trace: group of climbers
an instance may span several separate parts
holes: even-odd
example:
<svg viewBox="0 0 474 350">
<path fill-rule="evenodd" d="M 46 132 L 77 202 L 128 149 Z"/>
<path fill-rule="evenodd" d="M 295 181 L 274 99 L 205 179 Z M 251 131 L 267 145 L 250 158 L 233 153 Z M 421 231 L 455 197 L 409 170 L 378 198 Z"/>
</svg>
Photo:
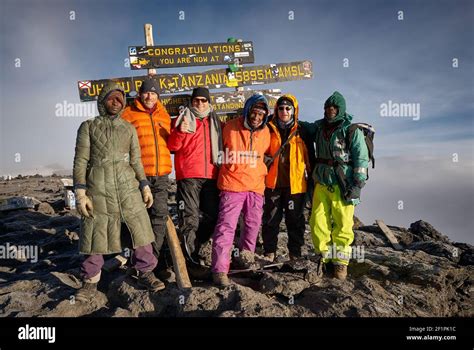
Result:
<svg viewBox="0 0 474 350">
<path fill-rule="evenodd" d="M 216 285 L 225 286 L 230 283 L 228 276 L 232 257 L 236 266 L 247 266 L 253 262 L 259 231 L 261 226 L 265 260 L 272 261 L 276 259 L 279 228 L 283 215 L 287 226 L 289 259 L 301 258 L 304 243 L 306 194 L 314 187 L 310 225 L 314 248 L 324 264 L 333 266 L 335 278 L 345 279 L 354 235 L 352 230 L 354 209 L 366 180 L 369 155 L 363 132 L 357 128 L 349 134 L 352 116 L 347 114 L 344 97 L 336 91 L 324 104 L 324 118 L 311 123 L 300 121 L 298 100 L 292 95 L 282 95 L 276 103 L 272 114 L 264 95 L 252 95 L 245 103 L 242 116 L 223 124 L 213 109 L 208 88 L 194 88 L 189 104 L 173 122 L 159 99 L 159 86 L 151 76 L 142 83 L 138 96 L 129 107 L 125 107 L 125 92 L 120 86 L 112 83 L 104 86 L 98 99 L 99 116 L 81 123 L 77 136 L 73 175 L 79 211 L 81 215 L 80 252 L 86 256 L 80 268 L 84 285 L 76 294 L 76 300 L 89 300 L 97 288 L 104 255 L 120 253 L 124 243 L 123 232 L 131 238 L 133 275 L 141 286 L 155 292 L 166 287 L 157 276 L 159 263 L 165 260 L 163 245 L 166 232 L 168 185 L 168 176 L 172 170 L 171 154 L 174 154 L 174 166 L 177 184 L 177 203 L 180 239 L 190 275 L 197 280 L 211 278 Z M 212 238 L 211 267 L 206 266 L 201 247 Z M 239 219 L 241 228 L 236 251 L 232 250 Z"/>
</svg>

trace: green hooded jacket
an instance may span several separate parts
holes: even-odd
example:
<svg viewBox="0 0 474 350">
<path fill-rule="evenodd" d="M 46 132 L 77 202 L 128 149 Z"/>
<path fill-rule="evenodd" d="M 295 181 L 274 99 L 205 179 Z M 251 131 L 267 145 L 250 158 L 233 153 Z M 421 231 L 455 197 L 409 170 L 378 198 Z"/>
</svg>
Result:
<svg viewBox="0 0 474 350">
<path fill-rule="evenodd" d="M 336 91 L 325 101 L 325 106 L 336 105 L 339 111 L 337 116 L 330 123 L 340 123 L 331 136 L 328 142 L 323 135 L 324 118 L 311 123 L 302 121 L 298 122 L 310 134 L 310 140 L 314 141 L 316 149 L 316 158 L 333 159 L 343 162 L 343 171 L 347 179 L 349 184 L 354 185 L 354 177 L 361 182 L 365 182 L 367 178 L 367 171 L 369 159 L 368 150 L 365 141 L 363 132 L 358 129 L 355 130 L 350 150 L 346 150 L 346 135 L 352 120 L 352 116 L 346 113 L 346 105 L 344 97 Z M 337 178 L 333 167 L 329 165 L 321 163 L 316 163 L 313 173 L 314 181 L 323 185 L 338 185 Z"/>
<path fill-rule="evenodd" d="M 87 254 L 108 254 L 121 252 L 123 248 L 120 234 L 122 221 L 126 224 L 131 234 L 133 248 L 146 245 L 154 241 L 154 236 L 148 214 L 144 204 L 139 186 L 147 183 L 142 163 L 139 143 L 135 128 L 129 123 L 120 117 L 121 111 L 115 116 L 109 116 L 106 111 L 105 102 L 108 94 L 116 89 L 124 93 L 123 89 L 118 84 L 107 84 L 102 90 L 98 98 L 98 104 L 99 116 L 83 122 L 80 126 L 77 134 L 73 172 L 73 177 L 75 188 L 85 188 L 87 196 L 91 198 L 93 205 L 93 217 L 82 217 L 79 247 L 80 253 Z"/>
</svg>

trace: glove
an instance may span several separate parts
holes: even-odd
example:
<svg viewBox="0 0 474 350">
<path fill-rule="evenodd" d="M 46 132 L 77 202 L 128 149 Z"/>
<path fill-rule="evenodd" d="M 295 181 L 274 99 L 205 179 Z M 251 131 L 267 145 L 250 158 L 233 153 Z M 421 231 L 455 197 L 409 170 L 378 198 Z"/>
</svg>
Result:
<svg viewBox="0 0 474 350">
<path fill-rule="evenodd" d="M 190 124 L 187 120 L 183 119 L 179 126 L 179 131 L 182 133 L 188 133 L 189 131 Z"/>
<path fill-rule="evenodd" d="M 361 189 L 365 186 L 365 182 L 360 180 L 356 178 L 352 181 L 354 182 L 354 186 L 359 187 L 359 189 Z"/>
<path fill-rule="evenodd" d="M 361 191 L 365 184 L 364 182 L 357 179 L 354 179 L 354 184 L 351 186 L 350 186 L 345 195 L 345 199 L 349 201 L 352 200 L 360 199 Z"/>
<path fill-rule="evenodd" d="M 84 189 L 76 189 L 76 208 L 80 215 L 87 217 L 93 217 L 93 205 L 91 200 L 86 194 L 86 190 Z"/>
<path fill-rule="evenodd" d="M 346 193 L 345 198 L 345 199 L 349 201 L 351 200 L 355 200 L 360 198 L 361 190 L 361 188 L 357 186 L 351 186 Z"/>
<path fill-rule="evenodd" d="M 145 204 L 147 208 L 150 208 L 152 206 L 153 202 L 153 196 L 150 187 L 147 185 L 143 187 L 142 192 L 143 201 Z"/>
</svg>

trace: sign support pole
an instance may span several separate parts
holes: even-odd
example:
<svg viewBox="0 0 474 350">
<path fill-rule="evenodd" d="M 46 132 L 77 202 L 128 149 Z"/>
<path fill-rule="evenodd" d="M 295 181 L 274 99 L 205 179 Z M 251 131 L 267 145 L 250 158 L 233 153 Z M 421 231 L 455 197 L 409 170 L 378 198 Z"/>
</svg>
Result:
<svg viewBox="0 0 474 350">
<path fill-rule="evenodd" d="M 186 267 L 186 263 L 181 247 L 176 231 L 174 224 L 170 217 L 168 215 L 166 225 L 166 236 L 169 248 L 171 253 L 173 264 L 173 268 L 175 273 L 176 279 L 177 284 L 180 289 L 184 289 L 191 288 L 192 286 Z M 152 24 L 145 24 L 144 28 L 145 36 L 145 42 L 146 46 L 154 46 Z M 148 76 L 156 75 L 156 69 L 148 69 Z"/>
<path fill-rule="evenodd" d="M 145 42 L 146 46 L 154 46 L 153 33 L 151 24 L 145 24 L 144 29 L 145 38 Z M 156 69 L 152 68 L 154 69 L 148 69 L 148 75 L 156 75 Z"/>
</svg>

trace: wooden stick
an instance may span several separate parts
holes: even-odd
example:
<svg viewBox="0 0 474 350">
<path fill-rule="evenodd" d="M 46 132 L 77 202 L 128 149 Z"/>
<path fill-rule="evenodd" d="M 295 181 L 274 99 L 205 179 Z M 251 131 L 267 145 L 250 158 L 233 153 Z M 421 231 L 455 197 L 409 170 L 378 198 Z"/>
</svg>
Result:
<svg viewBox="0 0 474 350">
<path fill-rule="evenodd" d="M 246 272 L 259 272 L 266 271 L 264 270 L 271 267 L 275 267 L 284 265 L 284 263 L 272 263 L 274 264 L 265 265 L 261 267 L 257 268 L 251 268 L 239 270 L 230 270 L 228 273 L 228 275 Z"/>
<path fill-rule="evenodd" d="M 168 245 L 170 249 L 172 257 L 173 263 L 173 268 L 176 276 L 176 280 L 179 288 L 182 289 L 191 288 L 192 285 L 187 272 L 186 263 L 176 231 L 174 224 L 169 216 L 168 216 L 166 224 L 167 228 L 167 237 Z"/>
<path fill-rule="evenodd" d="M 145 24 L 144 28 L 145 36 L 145 42 L 146 46 L 153 46 L 154 44 L 153 36 L 152 25 L 150 24 Z M 148 75 L 156 75 L 156 69 L 148 69 Z"/>
<path fill-rule="evenodd" d="M 111 272 L 126 264 L 126 263 L 128 259 L 122 255 L 118 255 L 113 258 L 105 261 L 105 262 L 102 268 L 104 271 Z"/>
<path fill-rule="evenodd" d="M 187 271 L 185 259 L 181 249 L 181 247 L 176 231 L 174 224 L 169 216 L 168 216 L 166 224 L 167 228 L 167 239 L 169 247 L 171 252 L 173 263 L 173 268 L 176 276 L 176 280 L 179 288 L 183 289 L 192 287 Z M 152 24 L 145 24 L 144 28 L 145 36 L 145 42 L 147 46 L 154 46 Z M 148 75 L 152 75 L 156 74 L 156 69 L 148 69 Z"/>
<path fill-rule="evenodd" d="M 398 241 L 392 232 L 386 225 L 382 220 L 376 220 L 376 223 L 385 235 L 392 245 L 395 250 L 401 250 L 403 249 L 401 245 L 398 242 Z"/>
</svg>

